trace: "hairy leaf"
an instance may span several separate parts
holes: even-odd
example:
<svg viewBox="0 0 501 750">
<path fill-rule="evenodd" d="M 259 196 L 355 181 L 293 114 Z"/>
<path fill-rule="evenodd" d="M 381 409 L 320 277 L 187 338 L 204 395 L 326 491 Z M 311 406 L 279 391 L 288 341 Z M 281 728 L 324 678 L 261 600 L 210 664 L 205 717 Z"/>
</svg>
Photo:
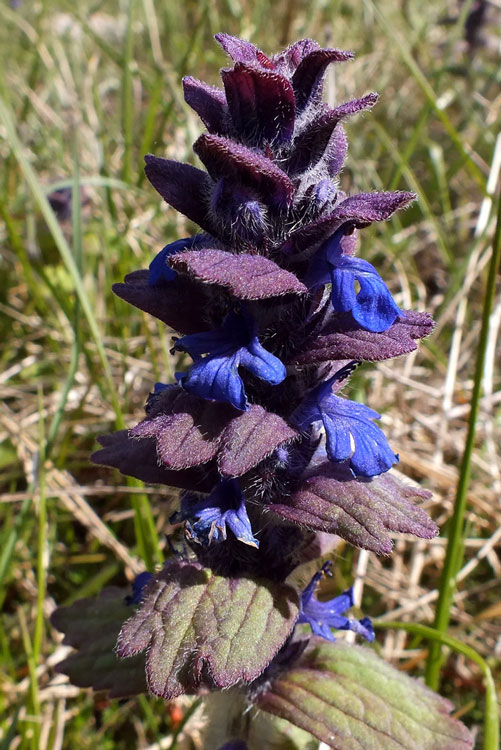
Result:
<svg viewBox="0 0 501 750">
<path fill-rule="evenodd" d="M 56 609 L 50 620 L 56 629 L 64 633 L 63 643 L 77 649 L 76 653 L 71 655 L 57 665 L 55 670 L 68 676 L 73 684 L 79 687 L 91 687 L 95 690 L 108 690 L 111 697 L 124 697 L 147 692 L 144 656 L 139 655 L 126 662 L 116 658 L 115 647 L 118 635 L 124 622 L 131 615 L 131 607 L 126 605 L 125 600 L 128 590 L 114 587 L 110 587 L 103 590 L 98 597 L 79 600 L 70 606 Z"/>
<path fill-rule="evenodd" d="M 270 159 L 230 139 L 214 135 L 203 134 L 194 144 L 193 149 L 203 162 L 211 176 L 215 179 L 226 178 L 254 189 L 259 193 L 264 203 L 276 209 L 286 208 L 292 200 L 294 193 L 294 185 L 288 176 Z"/>
<path fill-rule="evenodd" d="M 190 76 L 183 77 L 184 98 L 187 103 L 199 116 L 209 131 L 210 132 L 225 135 L 227 131 L 227 125 L 226 123 L 228 110 L 224 91 L 220 88 L 211 86 Z"/>
<path fill-rule="evenodd" d="M 227 54 L 231 57 L 234 62 L 253 63 L 260 63 L 260 56 L 265 57 L 263 53 L 253 44 L 247 41 L 220 31 L 215 36 L 216 40 Z"/>
<path fill-rule="evenodd" d="M 233 123 L 238 132 L 254 140 L 258 137 L 280 144 L 290 140 L 294 131 L 295 108 L 294 94 L 290 82 L 284 77 L 269 69 L 262 69 L 238 61 L 232 69 L 222 70 L 221 74 Z"/>
<path fill-rule="evenodd" d="M 257 707 L 286 719 L 309 732 L 335 750 L 471 750 L 473 743 L 471 735 L 461 722 L 449 716 L 453 706 L 420 683 L 381 660 L 372 650 L 340 642 L 324 644 L 313 638 L 313 644 L 294 667 L 274 681 L 270 689 L 258 696 Z"/>
<path fill-rule="evenodd" d="M 431 497 L 429 492 L 405 485 L 389 474 L 383 474 L 370 480 L 354 479 L 345 467 L 326 463 L 318 467 L 315 474 L 304 480 L 298 491 L 292 494 L 287 504 L 269 505 L 269 510 L 289 520 L 311 529 L 336 534 L 356 546 L 382 554 L 389 554 L 393 547 L 389 531 L 412 534 L 420 538 L 429 539 L 436 536 L 438 529 L 423 509 L 412 503 Z"/>
<path fill-rule="evenodd" d="M 418 347 L 415 341 L 430 335 L 435 324 L 430 314 L 416 311 L 404 311 L 405 316 L 399 319 L 383 332 L 373 332 L 362 329 L 349 313 L 339 313 L 311 343 L 307 343 L 302 353 L 298 354 L 293 360 L 295 364 L 315 364 L 326 361 L 351 359 L 366 361 L 380 361 L 412 352 Z"/>
<path fill-rule="evenodd" d="M 284 75 L 290 76 L 304 58 L 311 52 L 320 48 L 320 45 L 315 41 L 309 38 L 298 40 L 281 52 L 273 55 L 272 60 L 276 69 Z"/>
<path fill-rule="evenodd" d="M 167 389 L 157 397 L 153 410 L 149 413 L 148 418 L 131 429 L 129 434 L 133 438 L 155 438 L 157 454 L 160 461 L 166 468 L 180 470 L 206 463 L 216 456 L 222 437 L 223 430 L 235 416 L 235 409 L 227 405 L 223 405 L 196 397 L 174 386 Z"/>
<path fill-rule="evenodd" d="M 139 270 L 126 275 L 123 283 L 115 283 L 112 287 L 114 293 L 120 298 L 139 309 L 153 316 L 180 333 L 187 334 L 202 331 L 207 328 L 206 315 L 207 299 L 206 292 L 200 284 L 186 277 L 178 277 L 171 281 L 153 285 L 149 284 L 149 270 Z M 184 304 L 186 298 L 190 299 L 190 306 Z"/>
<path fill-rule="evenodd" d="M 334 62 L 343 62 L 351 59 L 354 57 L 353 53 L 335 49 L 314 49 L 301 59 L 292 77 L 292 83 L 294 91 L 296 103 L 298 110 L 304 109 L 312 100 L 315 101 L 319 96 L 323 82 L 324 75 L 328 65 Z"/>
<path fill-rule="evenodd" d="M 300 294 L 307 293 L 307 287 L 292 273 L 282 268 L 273 261 L 263 256 L 244 253 L 234 254 L 218 249 L 203 249 L 179 253 L 170 259 L 170 265 L 178 271 L 186 272 L 197 279 L 206 283 L 227 287 L 235 297 L 244 300 L 254 300 L 292 293 Z"/>
<path fill-rule="evenodd" d="M 169 470 L 159 463 L 157 455 L 156 442 L 154 438 L 137 439 L 130 436 L 128 430 L 121 430 L 111 434 L 100 436 L 97 441 L 104 447 L 92 454 L 91 459 L 94 463 L 109 467 L 117 468 L 124 475 L 131 476 L 151 484 L 160 484 L 203 492 L 209 492 L 217 481 L 218 476 L 214 466 L 207 464 L 202 467 L 195 467 L 182 470 Z"/>
<path fill-rule="evenodd" d="M 220 473 L 226 477 L 237 477 L 249 471 L 279 446 L 299 436 L 297 432 L 278 415 L 268 412 L 261 406 L 253 404 L 243 414 L 229 405 L 203 399 L 186 392 L 173 384 L 151 399 L 147 412 L 147 418 L 131 429 L 128 434 L 127 455 L 131 458 L 129 442 L 145 443 L 148 460 L 142 463 L 142 472 L 149 464 L 153 477 L 150 481 L 159 481 L 157 477 L 164 469 L 177 470 L 183 475 L 189 476 L 188 469 L 205 464 L 216 457 Z M 112 464 L 109 448 L 104 456 L 102 451 L 93 456 L 96 462 L 115 466 L 125 473 L 129 473 L 130 467 L 122 459 L 119 466 L 115 458 Z M 108 436 L 103 444 L 107 447 L 117 445 L 119 452 L 122 448 L 122 441 L 110 442 Z M 156 461 L 150 455 L 156 446 Z M 172 470 L 164 472 L 171 476 Z"/>
<path fill-rule="evenodd" d="M 210 178 L 205 172 L 190 165 L 148 154 L 145 158 L 145 173 L 150 182 L 168 204 L 205 230 L 210 233 L 214 233 L 214 226 L 208 211 L 207 199 L 212 187 L 212 182 Z"/>
<path fill-rule="evenodd" d="M 225 578 L 196 563 L 177 561 L 169 564 L 148 587 L 141 608 L 124 624 L 119 637 L 117 650 L 120 657 L 130 657 L 147 650 L 146 665 L 148 687 L 152 693 L 168 699 L 184 693 L 192 693 L 198 690 L 230 687 L 240 682 L 251 682 L 264 670 L 289 635 L 297 619 L 299 603 L 296 590 L 286 585 L 247 578 Z"/>
<path fill-rule="evenodd" d="M 332 235 L 340 227 L 346 224 L 357 227 L 367 226 L 374 222 L 385 221 L 396 211 L 403 208 L 416 198 L 414 193 L 396 191 L 389 192 L 361 193 L 344 199 L 329 213 L 298 229 L 291 234 L 283 249 L 287 252 L 301 252 Z"/>
<path fill-rule="evenodd" d="M 219 471 L 223 476 L 232 477 L 240 476 L 255 466 L 280 445 L 296 438 L 300 435 L 286 423 L 280 416 L 266 411 L 263 407 L 253 404 L 248 410 L 231 422 L 225 431 L 223 445 L 218 456 Z"/>
<path fill-rule="evenodd" d="M 321 110 L 315 119 L 305 127 L 295 140 L 293 147 L 287 161 L 287 170 L 289 175 L 295 175 L 313 167 L 323 156 L 338 123 L 343 119 L 353 115 L 363 110 L 374 106 L 378 98 L 377 94 L 372 93 L 364 97 L 349 101 L 333 109 Z"/>
</svg>

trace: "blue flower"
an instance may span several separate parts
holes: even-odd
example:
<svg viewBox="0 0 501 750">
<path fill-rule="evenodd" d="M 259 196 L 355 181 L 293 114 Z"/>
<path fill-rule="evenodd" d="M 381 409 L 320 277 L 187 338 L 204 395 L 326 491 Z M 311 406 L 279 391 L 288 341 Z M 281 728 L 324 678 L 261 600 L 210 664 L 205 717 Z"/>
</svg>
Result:
<svg viewBox="0 0 501 750">
<path fill-rule="evenodd" d="M 137 575 L 134 580 L 132 584 L 132 595 L 126 597 L 126 604 L 131 605 L 135 605 L 140 603 L 142 598 L 143 590 L 150 580 L 154 577 L 152 573 L 146 571 Z"/>
<path fill-rule="evenodd" d="M 226 540 L 228 527 L 238 540 L 251 546 L 258 547 L 259 543 L 253 534 L 244 499 L 237 479 L 225 479 L 220 482 L 206 498 L 199 499 L 187 494 L 181 499 L 181 511 L 171 516 L 171 522 L 188 521 L 187 532 L 194 541 L 206 546 L 212 543 Z"/>
<path fill-rule="evenodd" d="M 336 312 L 351 312 L 355 320 L 362 328 L 374 332 L 384 332 L 395 322 L 396 318 L 403 315 L 384 282 L 375 269 L 368 261 L 343 253 L 343 241 L 346 229 L 342 227 L 321 246 L 311 265 L 306 282 L 311 289 L 323 284 L 331 283 L 331 303 Z M 359 285 L 359 291 L 355 286 L 356 281 Z"/>
<path fill-rule="evenodd" d="M 240 410 L 247 410 L 248 404 L 243 382 L 238 372 L 239 366 L 243 366 L 257 377 L 273 385 L 279 384 L 286 376 L 286 369 L 280 360 L 261 346 L 256 333 L 256 324 L 250 315 L 242 312 L 230 312 L 224 320 L 221 328 L 213 331 L 185 336 L 177 341 L 174 348 L 180 351 L 186 351 L 192 356 L 194 363 L 188 372 L 175 374 L 177 379 L 184 389 L 203 398 L 231 404 Z"/>
<path fill-rule="evenodd" d="M 330 641 L 336 641 L 330 629 L 350 630 L 362 636 L 371 643 L 374 639 L 375 635 L 370 619 L 366 617 L 359 621 L 345 617 L 343 613 L 354 605 L 353 588 L 349 589 L 339 596 L 324 602 L 319 602 L 314 595 L 319 582 L 326 573 L 330 574 L 331 563 L 327 562 L 314 576 L 301 595 L 301 608 L 297 624 L 309 624 L 314 635 L 322 637 Z"/>
<path fill-rule="evenodd" d="M 339 380 L 346 368 L 343 368 L 331 378 L 313 389 L 293 415 L 293 421 L 301 429 L 306 429 L 316 422 L 322 422 L 326 436 L 326 447 L 328 458 L 334 462 L 346 462 L 355 476 L 371 477 L 387 471 L 399 458 L 390 448 L 384 434 L 371 420 L 380 418 L 379 414 L 365 405 L 336 396 L 332 391 L 332 385 Z"/>
<path fill-rule="evenodd" d="M 151 287 L 164 282 L 168 282 L 173 280 L 177 277 L 177 272 L 169 266 L 167 260 L 169 256 L 197 246 L 203 238 L 199 235 L 192 237 L 184 238 L 171 243 L 165 246 L 155 257 L 149 266 L 149 274 L 148 281 Z"/>
</svg>

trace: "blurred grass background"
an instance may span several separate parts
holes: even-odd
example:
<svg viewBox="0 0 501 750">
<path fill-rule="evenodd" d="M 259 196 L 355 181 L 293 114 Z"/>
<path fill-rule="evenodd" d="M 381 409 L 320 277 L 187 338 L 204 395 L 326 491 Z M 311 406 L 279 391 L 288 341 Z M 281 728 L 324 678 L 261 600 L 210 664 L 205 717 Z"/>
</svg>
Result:
<svg viewBox="0 0 501 750">
<path fill-rule="evenodd" d="M 270 53 L 303 36 L 356 52 L 356 61 L 329 71 L 328 101 L 341 101 L 376 90 L 382 98 L 373 112 L 348 122 L 349 156 L 341 179 L 345 190 L 412 189 L 420 198 L 408 212 L 362 232 L 361 254 L 376 264 L 402 306 L 433 311 L 438 329 L 415 356 L 363 369 L 352 382 L 350 395 L 383 412 L 383 427 L 401 456 L 400 473 L 434 491 L 430 511 L 447 534 L 466 432 L 487 270 L 493 238 L 500 167 L 500 49 L 501 3 L 401 0 L 305 0 L 207 1 L 136 0 L 4 2 L 0 3 L 0 158 L 0 357 L 0 600 L 4 612 L 0 628 L 0 749 L 197 748 L 199 717 L 190 718 L 190 700 L 166 704 L 146 697 L 118 703 L 73 688 L 52 669 L 66 651 L 47 619 L 55 607 L 98 592 L 105 584 L 124 585 L 135 573 L 162 560 L 174 497 L 89 464 L 97 435 L 137 421 L 155 380 L 171 381 L 176 364 L 169 352 L 170 338 L 162 326 L 112 296 L 110 286 L 132 270 L 146 266 L 163 245 L 189 233 L 186 220 L 167 207 L 144 179 L 142 163 L 146 152 L 196 163 L 190 146 L 202 127 L 182 99 L 181 78 L 186 72 L 215 84 L 226 58 L 211 37 L 221 30 L 250 39 Z M 464 560 L 451 609 L 450 634 L 477 650 L 499 679 L 501 650 L 501 503 L 499 330 L 501 315 L 499 288 L 490 321 L 464 534 Z M 381 619 L 431 624 L 444 558 L 445 538 L 423 543 L 396 536 L 395 556 L 385 561 L 343 546 L 337 554 L 335 588 L 355 583 L 365 613 Z M 444 666 L 441 691 L 451 698 L 466 724 L 479 733 L 486 705 L 481 671 L 470 660 L 451 651 Z M 386 629 L 377 635 L 382 654 L 404 670 L 423 676 L 427 644 L 419 635 Z"/>
</svg>

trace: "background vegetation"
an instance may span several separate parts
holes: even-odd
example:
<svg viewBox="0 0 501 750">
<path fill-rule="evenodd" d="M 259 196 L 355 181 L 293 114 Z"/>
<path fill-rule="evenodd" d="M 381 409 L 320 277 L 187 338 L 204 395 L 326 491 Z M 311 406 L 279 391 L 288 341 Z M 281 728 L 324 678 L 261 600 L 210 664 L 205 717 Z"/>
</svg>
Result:
<svg viewBox="0 0 501 750">
<path fill-rule="evenodd" d="M 384 428 L 401 457 L 399 472 L 433 491 L 430 511 L 442 528 L 442 537 L 428 543 L 397 536 L 395 556 L 387 560 L 339 546 L 333 588 L 349 585 L 354 575 L 365 613 L 384 620 L 432 624 L 468 422 L 489 259 L 492 249 L 501 158 L 499 36 L 501 3 L 491 0 L 478 28 L 472 11 L 484 3 L 410 0 L 247 0 L 105 0 L 10 2 L 0 3 L 0 157 L 0 360 L 0 602 L 5 610 L 0 630 L 0 748 L 59 749 L 197 748 L 200 717 L 185 699 L 169 705 L 146 697 L 118 703 L 74 688 L 52 669 L 67 651 L 48 619 L 53 608 L 96 593 L 106 584 L 125 585 L 139 570 L 156 565 L 169 550 L 164 541 L 174 497 L 89 464 L 97 435 L 137 421 L 155 380 L 170 381 L 178 364 L 169 353 L 170 337 L 161 326 L 112 296 L 110 286 L 127 272 L 147 265 L 164 244 L 190 233 L 185 220 L 167 207 L 144 179 L 141 157 L 148 151 L 195 163 L 190 146 L 202 127 L 182 99 L 181 78 L 186 72 L 215 84 L 226 58 L 211 37 L 220 29 L 252 40 L 270 53 L 303 36 L 357 52 L 356 61 L 329 72 L 328 98 L 341 101 L 376 89 L 382 97 L 374 111 L 347 124 L 350 148 L 342 180 L 344 190 L 412 189 L 419 195 L 414 206 L 391 222 L 362 232 L 361 255 L 376 263 L 403 306 L 433 311 L 438 329 L 415 356 L 360 370 L 349 393 L 382 411 Z M 501 675 L 501 501 L 499 332 L 501 309 L 499 294 L 490 314 L 465 520 L 459 523 L 458 587 L 450 608 L 449 634 L 470 646 Z M 452 699 L 464 721 L 479 733 L 486 707 L 482 673 L 474 662 L 451 650 L 443 668 L 441 691 Z M 384 629 L 378 633 L 379 649 L 399 667 L 423 676 L 428 642 L 419 634 Z M 61 205 L 47 198 L 56 188 L 68 188 Z"/>
</svg>

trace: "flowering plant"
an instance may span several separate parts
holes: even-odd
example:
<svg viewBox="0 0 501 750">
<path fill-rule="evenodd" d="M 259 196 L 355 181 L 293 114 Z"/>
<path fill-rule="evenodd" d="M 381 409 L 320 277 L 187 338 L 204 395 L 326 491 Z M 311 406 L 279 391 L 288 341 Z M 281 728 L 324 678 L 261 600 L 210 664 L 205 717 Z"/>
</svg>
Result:
<svg viewBox="0 0 501 750">
<path fill-rule="evenodd" d="M 450 704 L 383 662 L 371 648 L 336 639 L 333 630 L 352 630 L 368 643 L 375 639 L 372 623 L 345 615 L 354 603 L 351 589 L 326 602 L 317 598 L 317 585 L 331 564 L 324 565 L 302 592 L 297 585 L 299 567 L 333 548 L 331 535 L 381 555 L 392 552 L 391 532 L 404 532 L 429 540 L 436 534 L 436 525 L 417 504 L 429 494 L 405 485 L 386 472 L 399 460 L 376 423 L 378 412 L 339 394 L 358 365 L 408 354 L 434 327 L 429 314 L 400 309 L 374 266 L 356 255 L 358 229 L 386 219 L 414 199 L 413 193 L 390 192 L 344 195 L 337 180 L 348 149 L 342 120 L 375 105 L 376 93 L 331 108 L 322 101 L 322 83 L 328 65 L 348 61 L 353 55 L 304 39 L 271 58 L 249 42 L 219 33 L 216 38 L 235 64 L 222 70 L 222 90 L 187 76 L 183 81 L 186 102 L 198 113 L 207 130 L 193 145 L 206 170 L 151 155 L 146 156 L 146 175 L 166 202 L 200 227 L 198 234 L 166 245 L 145 270 L 134 271 L 113 288 L 119 297 L 152 315 L 180 334 L 173 342 L 173 351 L 186 353 L 193 360 L 186 372 L 176 373 L 176 383 L 157 383 L 147 402 L 145 418 L 132 429 L 104 436 L 93 460 L 141 480 L 180 488 L 180 506 L 171 521 L 183 525 L 188 550 L 169 559 L 162 570 L 141 573 L 127 598 L 121 590 L 106 589 L 100 597 L 57 610 L 53 621 L 78 651 L 59 666 L 76 684 L 108 689 L 113 697 L 147 691 L 164 698 L 234 689 L 221 695 L 233 707 L 223 728 L 214 729 L 215 702 L 209 720 L 207 748 L 255 748 L 258 718 L 278 716 L 338 750 L 404 748 L 466 750 L 473 745 L 467 729 L 449 716 Z"/>
</svg>

